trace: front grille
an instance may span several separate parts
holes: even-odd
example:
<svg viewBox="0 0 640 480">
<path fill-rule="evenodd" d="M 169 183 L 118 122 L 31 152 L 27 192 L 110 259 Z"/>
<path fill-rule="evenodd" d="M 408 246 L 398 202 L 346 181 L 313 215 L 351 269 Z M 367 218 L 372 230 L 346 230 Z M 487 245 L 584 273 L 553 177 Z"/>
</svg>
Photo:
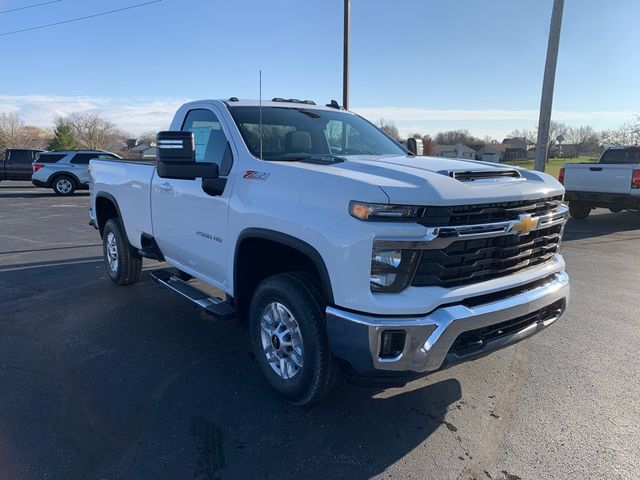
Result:
<svg viewBox="0 0 640 480">
<path fill-rule="evenodd" d="M 474 205 L 468 205 L 445 207 L 426 207 L 423 217 L 419 223 L 425 226 L 433 227 L 471 225 L 516 220 L 520 214 L 530 214 L 534 216 L 540 216 L 550 213 L 558 207 L 562 200 L 562 196 L 558 196 L 535 200 L 530 200 Z"/>
<path fill-rule="evenodd" d="M 533 231 L 526 235 L 508 235 L 466 240 L 456 240 L 443 249 L 424 250 L 412 282 L 412 286 L 438 286 L 448 288 L 489 280 L 510 274 L 551 260 L 557 252 L 562 232 L 562 225 L 559 224 Z"/>
<path fill-rule="evenodd" d="M 567 302 L 563 299 L 557 301 L 550 305 L 535 312 L 497 324 L 472 330 L 465 332 L 458 336 L 452 345 L 450 352 L 460 356 L 468 355 L 482 351 L 488 342 L 499 339 L 502 337 L 515 333 L 531 325 L 555 318 L 561 315 L 565 308 Z"/>
</svg>

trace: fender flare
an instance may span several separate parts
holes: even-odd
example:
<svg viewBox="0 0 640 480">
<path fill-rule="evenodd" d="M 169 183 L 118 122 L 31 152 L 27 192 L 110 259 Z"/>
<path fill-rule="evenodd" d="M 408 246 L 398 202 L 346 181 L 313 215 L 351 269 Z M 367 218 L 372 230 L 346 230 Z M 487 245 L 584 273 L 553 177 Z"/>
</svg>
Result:
<svg viewBox="0 0 640 480">
<path fill-rule="evenodd" d="M 238 287 L 237 283 L 239 278 L 238 271 L 238 250 L 243 241 L 248 238 L 257 238 L 276 242 L 296 250 L 310 259 L 318 271 L 320 276 L 321 287 L 329 304 L 333 304 L 334 300 L 331 280 L 324 260 L 318 251 L 312 246 L 306 242 L 290 235 L 280 232 L 272 230 L 260 228 L 247 228 L 241 232 L 237 239 L 234 254 L 234 292 L 238 292 Z"/>
<path fill-rule="evenodd" d="M 102 230 L 104 227 L 104 225 L 100 225 L 100 221 L 97 210 L 97 200 L 100 198 L 104 198 L 110 201 L 114 205 L 119 218 L 124 226 L 124 220 L 122 215 L 117 201 L 114 196 L 106 192 L 101 191 L 96 194 L 95 198 L 96 210 L 95 214 L 96 216 L 96 221 L 98 224 L 98 228 L 102 235 Z"/>
</svg>

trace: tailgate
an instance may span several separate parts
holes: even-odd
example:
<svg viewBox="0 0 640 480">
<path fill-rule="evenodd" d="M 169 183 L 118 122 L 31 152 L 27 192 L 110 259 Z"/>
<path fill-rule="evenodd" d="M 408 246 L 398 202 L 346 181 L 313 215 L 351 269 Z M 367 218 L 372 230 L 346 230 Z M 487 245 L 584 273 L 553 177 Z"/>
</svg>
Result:
<svg viewBox="0 0 640 480">
<path fill-rule="evenodd" d="M 564 182 L 566 190 L 571 191 L 597 192 L 608 193 L 630 194 L 631 188 L 631 181 L 634 164 L 608 164 L 594 163 L 592 164 L 569 164 L 565 165 L 565 178 Z"/>
</svg>

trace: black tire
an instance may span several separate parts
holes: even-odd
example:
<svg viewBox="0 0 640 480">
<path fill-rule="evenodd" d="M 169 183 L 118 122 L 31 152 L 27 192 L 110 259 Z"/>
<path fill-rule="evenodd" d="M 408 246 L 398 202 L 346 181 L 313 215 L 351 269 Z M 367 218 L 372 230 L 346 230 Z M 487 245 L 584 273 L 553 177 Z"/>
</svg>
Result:
<svg viewBox="0 0 640 480">
<path fill-rule="evenodd" d="M 588 203 L 581 201 L 574 201 L 569 201 L 569 210 L 570 214 L 574 219 L 581 220 L 587 218 L 591 211 L 591 207 Z"/>
<path fill-rule="evenodd" d="M 309 274 L 302 272 L 293 272 L 274 275 L 264 280 L 255 290 L 249 310 L 249 326 L 252 344 L 257 362 L 271 387 L 289 402 L 299 406 L 312 404 L 321 400 L 337 383 L 338 371 L 330 349 L 325 326 L 325 311 L 326 304 L 317 281 Z M 263 346 L 263 332 L 261 325 L 264 311 L 275 301 L 285 307 L 293 316 L 301 335 L 302 353 L 302 365 L 291 378 L 286 379 L 276 372 L 267 359 L 267 350 L 269 346 Z"/>
<path fill-rule="evenodd" d="M 73 194 L 77 188 L 76 180 L 72 177 L 67 175 L 58 175 L 52 180 L 51 185 L 53 190 L 56 195 L 63 196 L 68 196 Z"/>
<path fill-rule="evenodd" d="M 118 285 L 127 285 L 135 283 L 139 280 L 141 273 L 143 259 L 138 253 L 129 243 L 120 219 L 115 218 L 107 220 L 103 233 L 103 253 L 106 270 L 111 280 Z"/>
</svg>

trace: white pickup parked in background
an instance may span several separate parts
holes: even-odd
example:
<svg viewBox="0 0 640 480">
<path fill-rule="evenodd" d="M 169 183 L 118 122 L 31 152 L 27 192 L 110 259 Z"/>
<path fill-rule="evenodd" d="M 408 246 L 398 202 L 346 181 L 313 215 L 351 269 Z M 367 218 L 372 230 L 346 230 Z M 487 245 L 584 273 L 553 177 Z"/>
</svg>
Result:
<svg viewBox="0 0 640 480">
<path fill-rule="evenodd" d="M 560 173 L 560 181 L 565 184 L 566 192 L 565 199 L 569 201 L 570 212 L 571 216 L 577 219 L 583 219 L 587 217 L 592 209 L 597 207 L 606 208 L 613 212 L 619 212 L 625 210 L 640 210 L 640 146 L 621 146 L 605 149 L 597 163 L 587 163 L 565 164 Z"/>
<path fill-rule="evenodd" d="M 549 175 L 482 162 L 415 156 L 363 118 L 340 108 L 336 102 L 323 107 L 307 101 L 277 99 L 262 103 L 234 99 L 193 102 L 179 108 L 169 131 L 158 134 L 158 161 L 147 163 L 112 160 L 91 160 L 91 222 L 102 236 L 106 268 L 111 280 L 123 286 L 139 280 L 143 257 L 167 261 L 174 269 L 153 272 L 156 280 L 220 319 L 236 317 L 248 320 L 255 358 L 271 386 L 293 404 L 315 403 L 332 388 L 339 373 L 403 382 L 454 363 L 476 358 L 535 334 L 558 319 L 568 303 L 569 284 L 559 246 L 568 209 L 562 204 L 563 186 Z M 195 287 L 192 277 L 223 291 L 227 298 L 215 298 Z"/>
</svg>

